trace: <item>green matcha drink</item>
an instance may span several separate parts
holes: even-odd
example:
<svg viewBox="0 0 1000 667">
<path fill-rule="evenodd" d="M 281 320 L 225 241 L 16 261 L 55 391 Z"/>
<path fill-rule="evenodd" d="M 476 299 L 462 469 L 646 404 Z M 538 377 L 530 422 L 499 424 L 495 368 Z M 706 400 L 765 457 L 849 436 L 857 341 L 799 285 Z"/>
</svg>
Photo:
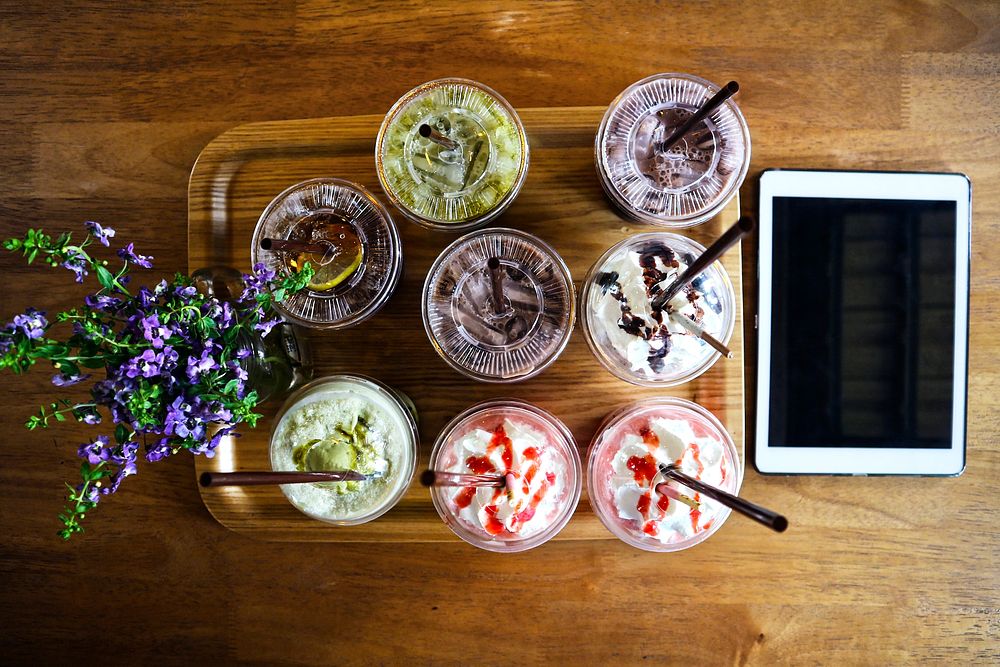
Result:
<svg viewBox="0 0 1000 667">
<path fill-rule="evenodd" d="M 528 146 L 524 129 L 514 109 L 498 93 L 483 85 L 466 79 L 448 78 L 425 83 L 407 93 L 390 109 L 381 126 L 376 143 L 376 165 L 381 185 L 392 202 L 406 217 L 428 228 L 458 231 L 482 225 L 499 215 L 515 198 L 525 178 L 528 164 Z"/>
<path fill-rule="evenodd" d="M 374 380 L 360 376 L 340 375 L 314 381 L 289 398 L 277 417 L 271 440 L 271 461 L 273 470 L 310 472 L 351 470 L 372 476 L 370 480 L 342 482 L 282 485 L 282 490 L 290 502 L 305 514 L 317 519 L 340 525 L 354 525 L 372 520 L 389 510 L 403 495 L 413 476 L 417 445 L 416 423 L 411 408 L 399 394 Z"/>
</svg>

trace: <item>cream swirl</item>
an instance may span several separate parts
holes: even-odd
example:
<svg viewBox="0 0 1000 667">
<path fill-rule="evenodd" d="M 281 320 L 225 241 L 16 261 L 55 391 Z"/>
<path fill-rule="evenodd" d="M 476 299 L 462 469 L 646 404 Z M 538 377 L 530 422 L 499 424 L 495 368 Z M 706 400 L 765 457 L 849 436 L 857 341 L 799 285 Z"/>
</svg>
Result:
<svg viewBox="0 0 1000 667">
<path fill-rule="evenodd" d="M 619 517 L 627 521 L 634 521 L 644 533 L 664 543 L 676 542 L 708 529 L 725 507 L 672 481 L 667 483 L 675 492 L 664 496 L 654 488 L 666 479 L 657 471 L 660 465 L 676 463 L 682 472 L 713 486 L 730 489 L 735 471 L 726 459 L 722 443 L 711 437 L 697 437 L 688 421 L 654 417 L 645 426 L 624 434 L 620 445 L 611 462 L 613 473 L 610 479 L 610 489 Z"/>
<path fill-rule="evenodd" d="M 654 312 L 651 306 L 650 294 L 665 288 L 688 267 L 683 258 L 665 247 L 666 252 L 648 253 L 631 250 L 619 254 L 602 267 L 605 276 L 616 276 L 616 285 L 604 285 L 592 307 L 595 315 L 596 334 L 605 338 L 610 346 L 627 361 L 633 372 L 652 378 L 666 372 L 678 372 L 694 367 L 713 352 L 706 343 L 664 313 Z M 668 310 L 698 322 L 710 333 L 718 337 L 723 335 L 722 314 L 706 304 L 699 288 L 681 290 L 670 302 Z M 642 319 L 643 326 L 653 327 L 653 336 L 644 337 L 627 330 L 627 323 L 623 321 L 623 304 L 627 304 L 631 316 Z M 669 336 L 658 335 L 655 330 L 661 326 L 667 329 Z M 647 286 L 649 274 L 661 277 Z M 664 345 L 669 345 L 668 351 L 662 352 Z"/>
<path fill-rule="evenodd" d="M 523 424 L 507 419 L 493 431 L 476 428 L 458 439 L 456 451 L 459 455 L 448 471 L 455 472 L 485 474 L 494 473 L 507 475 L 507 485 L 504 489 L 470 487 L 462 489 L 452 497 L 455 513 L 466 522 L 498 537 L 511 536 L 527 537 L 546 529 L 558 514 L 567 492 L 566 485 L 567 472 L 564 460 L 543 434 Z"/>
</svg>

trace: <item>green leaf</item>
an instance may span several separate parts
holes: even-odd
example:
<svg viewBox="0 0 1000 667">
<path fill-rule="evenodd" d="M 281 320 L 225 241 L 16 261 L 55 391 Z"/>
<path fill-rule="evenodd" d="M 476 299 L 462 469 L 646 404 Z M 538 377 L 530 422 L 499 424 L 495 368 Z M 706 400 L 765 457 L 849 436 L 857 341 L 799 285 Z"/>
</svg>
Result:
<svg viewBox="0 0 1000 667">
<path fill-rule="evenodd" d="M 117 443 L 121 445 L 128 441 L 128 432 L 126 428 L 123 424 L 118 424 L 115 429 L 115 438 Z"/>
<path fill-rule="evenodd" d="M 98 264 L 95 269 L 99 283 L 105 288 L 109 290 L 113 290 L 116 288 L 117 282 L 112 274 L 104 267 Z"/>
</svg>

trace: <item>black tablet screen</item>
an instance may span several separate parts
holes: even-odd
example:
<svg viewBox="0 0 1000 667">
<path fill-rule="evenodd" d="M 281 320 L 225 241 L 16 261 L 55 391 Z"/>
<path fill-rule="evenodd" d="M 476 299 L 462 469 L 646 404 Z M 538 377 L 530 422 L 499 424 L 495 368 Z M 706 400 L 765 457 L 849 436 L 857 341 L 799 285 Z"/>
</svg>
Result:
<svg viewBox="0 0 1000 667">
<path fill-rule="evenodd" d="M 773 260 L 770 430 L 770 446 L 947 448 L 951 446 L 955 308 L 956 202 L 778 197 L 773 199 Z"/>
</svg>

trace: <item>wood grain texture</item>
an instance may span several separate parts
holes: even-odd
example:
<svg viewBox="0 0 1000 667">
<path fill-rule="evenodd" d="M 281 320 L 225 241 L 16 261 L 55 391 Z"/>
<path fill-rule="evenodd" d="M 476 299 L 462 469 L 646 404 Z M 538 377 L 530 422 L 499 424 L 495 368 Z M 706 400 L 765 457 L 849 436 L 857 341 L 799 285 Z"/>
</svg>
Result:
<svg viewBox="0 0 1000 667">
<path fill-rule="evenodd" d="M 316 378 L 345 371 L 373 376 L 408 394 L 416 404 L 420 424 L 419 470 L 426 468 L 435 438 L 451 418 L 477 401 L 510 396 L 530 401 L 560 417 L 574 434 L 583 459 L 599 420 L 618 406 L 649 396 L 672 395 L 699 402 L 716 414 L 743 451 L 744 391 L 742 307 L 738 307 L 731 345 L 733 360 L 721 359 L 697 380 L 666 390 L 636 388 L 614 377 L 595 360 L 578 326 L 561 358 L 537 378 L 507 386 L 473 382 L 446 366 L 429 343 L 421 319 L 421 290 L 432 261 L 458 235 L 421 229 L 390 207 L 401 235 L 406 275 L 395 295 L 376 316 L 351 329 L 335 332 L 307 332 L 316 362 Z M 382 196 L 374 165 L 374 140 L 383 116 L 373 115 L 241 125 L 214 139 L 199 156 L 190 178 L 188 233 L 189 271 L 217 263 L 249 269 L 250 239 L 260 214 L 275 195 L 306 178 L 321 176 L 347 178 Z M 519 109 L 532 152 L 527 180 L 514 203 L 497 224 L 532 232 L 553 246 L 566 261 L 579 293 L 583 276 L 602 253 L 617 242 L 650 227 L 626 223 L 612 211 L 595 176 L 593 142 L 605 107 Z M 344 542 L 445 541 L 456 539 L 434 510 L 429 494 L 415 478 L 397 506 L 375 522 L 346 528 L 333 527 L 311 519 L 291 507 L 278 487 L 200 489 L 213 517 L 231 529 L 259 539 Z M 196 471 L 269 470 L 268 437 L 277 405 L 271 405 L 257 429 L 223 443 L 217 457 L 196 459 Z M 555 539 L 614 539 L 591 511 L 585 488 L 575 515 Z M 715 219 L 683 233 L 707 246 L 740 216 L 737 196 Z M 742 293 L 740 246 L 734 247 L 722 260 L 737 293 Z"/>
<path fill-rule="evenodd" d="M 605 105 L 628 84 L 656 71 L 692 72 L 717 82 L 736 79 L 753 140 L 752 170 L 741 193 L 743 213 L 756 211 L 756 176 L 766 167 L 911 169 L 965 171 L 974 181 L 968 469 L 957 479 L 766 478 L 747 471 L 744 492 L 786 512 L 793 526 L 780 538 L 736 518 L 700 547 L 670 556 L 640 553 L 615 540 L 561 540 L 522 555 L 488 554 L 456 541 L 409 545 L 285 543 L 252 540 L 220 527 L 203 506 L 186 457 L 148 466 L 88 518 L 89 532 L 67 545 L 54 539 L 63 483 L 76 475 L 75 447 L 95 431 L 67 424 L 49 432 L 25 432 L 22 420 L 52 393 L 46 368 L 22 378 L 0 377 L 4 450 L 0 476 L 0 653 L 5 664 L 63 664 L 78 660 L 82 637 L 102 661 L 117 664 L 573 663 L 818 664 L 994 664 L 1000 660 L 1000 533 L 997 529 L 1000 425 L 1000 264 L 1000 4 L 992 0 L 775 0 L 684 3 L 626 2 L 464 3 L 360 3 L 319 0 L 122 2 L 24 0 L 0 5 L 0 230 L 7 237 L 33 225 L 61 231 L 93 218 L 117 227 L 121 237 L 156 257 L 158 271 L 186 270 L 187 179 L 198 153 L 220 132 L 247 122 L 384 113 L 401 93 L 429 78 L 456 74 L 486 82 L 519 108 Z M 55 312 L 79 300 L 79 291 L 64 272 L 27 267 L 4 254 L 0 312 L 6 316 L 30 304 Z M 743 246 L 746 313 L 754 313 L 755 241 Z M 751 406 L 755 373 L 754 340 L 748 336 L 745 369 Z M 587 263 L 591 251 L 581 246 L 576 262 Z"/>
</svg>

